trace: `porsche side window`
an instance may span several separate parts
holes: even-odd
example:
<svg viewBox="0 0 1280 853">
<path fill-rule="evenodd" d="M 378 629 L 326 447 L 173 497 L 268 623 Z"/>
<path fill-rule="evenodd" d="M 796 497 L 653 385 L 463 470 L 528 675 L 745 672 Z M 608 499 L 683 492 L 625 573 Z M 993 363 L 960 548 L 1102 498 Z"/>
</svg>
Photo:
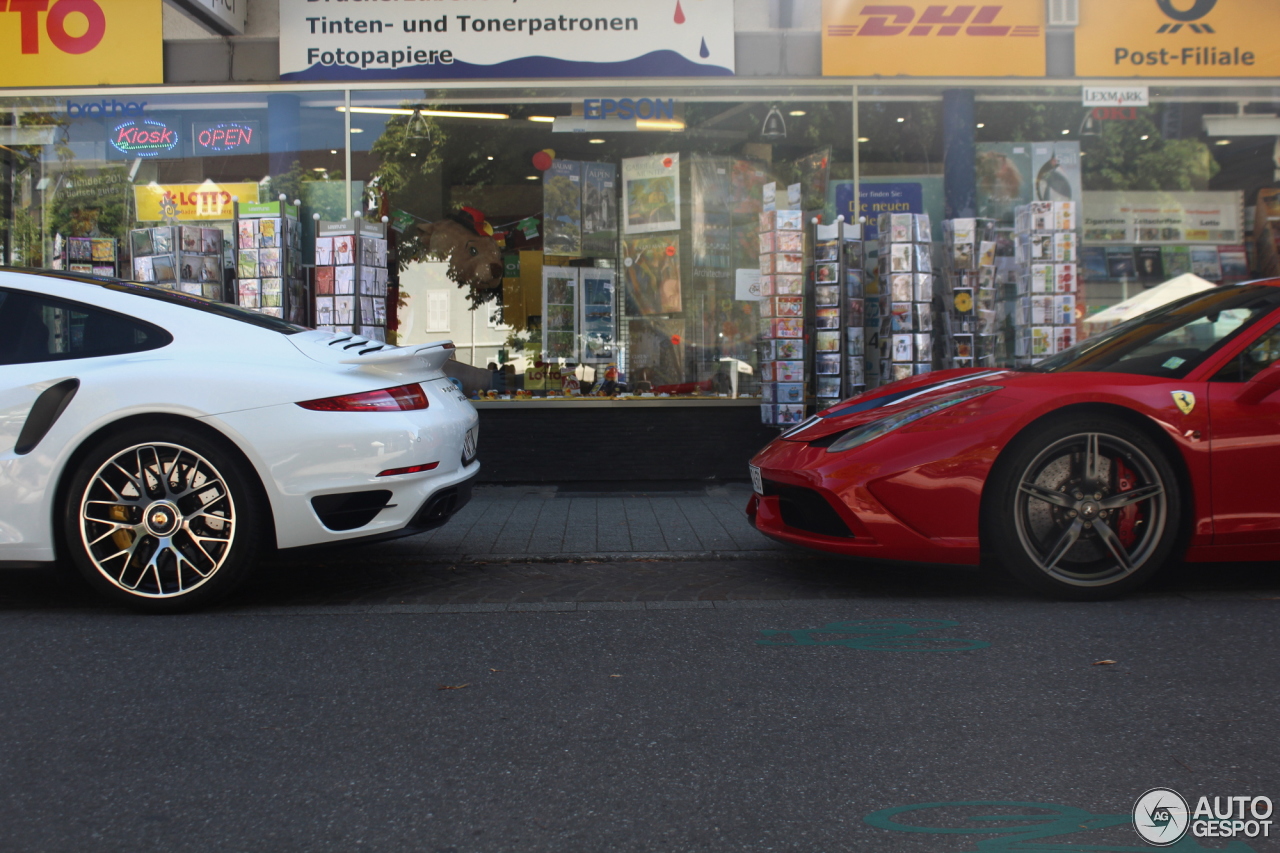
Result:
<svg viewBox="0 0 1280 853">
<path fill-rule="evenodd" d="M 1280 324 L 1265 333 L 1256 341 L 1228 363 L 1213 377 L 1213 381 L 1224 382 L 1246 382 L 1280 359 Z"/>
<path fill-rule="evenodd" d="M 0 289 L 0 364 L 19 364 L 124 354 L 158 348 L 172 342 L 172 337 L 161 329 L 134 319 L 77 303 L 54 299 L 27 292 Z"/>
</svg>

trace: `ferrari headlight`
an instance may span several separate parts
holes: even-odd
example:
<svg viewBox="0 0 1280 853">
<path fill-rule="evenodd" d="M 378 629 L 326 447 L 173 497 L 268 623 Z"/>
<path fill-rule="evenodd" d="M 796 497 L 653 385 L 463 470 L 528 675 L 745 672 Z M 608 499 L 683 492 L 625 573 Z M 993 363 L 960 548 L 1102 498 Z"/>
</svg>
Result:
<svg viewBox="0 0 1280 853">
<path fill-rule="evenodd" d="M 942 410 L 994 391 L 1000 390 L 1002 386 L 980 386 L 948 394 L 925 403 L 886 416 L 878 420 L 850 429 L 833 442 L 826 450 L 830 453 L 843 452 L 865 444 L 892 431 Z"/>
</svg>

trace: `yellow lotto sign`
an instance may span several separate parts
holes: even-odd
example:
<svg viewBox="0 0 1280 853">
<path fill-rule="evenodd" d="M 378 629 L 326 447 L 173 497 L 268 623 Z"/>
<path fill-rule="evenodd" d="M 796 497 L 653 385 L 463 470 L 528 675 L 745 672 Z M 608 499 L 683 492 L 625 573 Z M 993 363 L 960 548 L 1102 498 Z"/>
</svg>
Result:
<svg viewBox="0 0 1280 853">
<path fill-rule="evenodd" d="M 0 0 L 0 87 L 118 85 L 163 83 L 162 0 Z"/>
<path fill-rule="evenodd" d="M 1087 77 L 1247 77 L 1280 75 L 1280 56 L 1274 26 L 1280 17 L 1280 3 L 1271 0 L 1081 0 L 1079 26 L 1076 31 L 1076 74 Z"/>
<path fill-rule="evenodd" d="M 160 221 L 194 221 L 232 219 L 235 200 L 245 203 L 258 201 L 259 184 L 253 182 L 216 184 L 210 180 L 200 184 L 151 184 L 135 186 L 136 219 L 141 222 Z"/>
<path fill-rule="evenodd" d="M 999 0 L 987 3 L 940 3 L 927 0 L 887 3 L 864 0 L 823 0 L 822 47 L 824 76 L 1045 76 L 1045 0 Z"/>
</svg>

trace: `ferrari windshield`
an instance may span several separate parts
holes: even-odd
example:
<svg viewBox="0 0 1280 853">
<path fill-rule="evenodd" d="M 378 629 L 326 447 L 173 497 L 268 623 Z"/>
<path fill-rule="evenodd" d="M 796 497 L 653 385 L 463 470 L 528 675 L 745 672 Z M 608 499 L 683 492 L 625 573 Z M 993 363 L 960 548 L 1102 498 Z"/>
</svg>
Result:
<svg viewBox="0 0 1280 853">
<path fill-rule="evenodd" d="M 1212 288 L 1157 308 L 1080 343 L 1038 364 L 1033 370 L 1044 372 L 1087 371 L 1125 373 L 1173 379 L 1184 377 L 1229 341 L 1280 305 L 1280 287 L 1253 284 Z"/>
</svg>

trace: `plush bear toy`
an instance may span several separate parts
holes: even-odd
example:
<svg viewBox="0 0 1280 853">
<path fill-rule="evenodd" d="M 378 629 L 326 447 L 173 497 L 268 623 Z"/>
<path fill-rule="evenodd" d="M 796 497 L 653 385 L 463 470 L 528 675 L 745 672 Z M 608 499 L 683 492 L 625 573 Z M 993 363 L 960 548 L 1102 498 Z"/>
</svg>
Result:
<svg viewBox="0 0 1280 853">
<path fill-rule="evenodd" d="M 500 249 L 493 235 L 492 227 L 486 222 L 482 213 L 474 208 L 464 207 L 450 216 L 432 223 L 418 223 L 418 228 L 428 256 L 438 260 L 449 260 L 449 277 L 460 285 L 471 287 L 472 302 L 478 303 L 485 300 L 485 295 L 501 285 L 504 271 Z"/>
</svg>

